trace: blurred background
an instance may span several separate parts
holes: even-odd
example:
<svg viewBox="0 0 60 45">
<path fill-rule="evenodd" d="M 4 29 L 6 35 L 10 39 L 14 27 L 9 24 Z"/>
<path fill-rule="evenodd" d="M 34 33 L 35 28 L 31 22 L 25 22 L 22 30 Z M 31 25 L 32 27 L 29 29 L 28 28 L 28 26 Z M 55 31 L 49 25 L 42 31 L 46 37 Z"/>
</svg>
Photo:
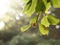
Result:
<svg viewBox="0 0 60 45">
<path fill-rule="evenodd" d="M 40 37 L 39 30 L 36 28 L 31 28 L 27 31 L 25 32 L 21 32 L 20 29 L 21 27 L 26 25 L 26 23 L 27 25 L 30 19 L 25 16 L 27 15 L 22 14 L 22 10 L 24 6 L 24 1 L 22 0 L 0 0 L 0 45 L 60 45 L 60 22 L 58 25 L 54 26 L 50 26 L 50 32 L 48 36 L 43 36 L 45 35 L 41 36 Z M 56 17 L 60 19 L 60 9 L 55 9 L 53 8 L 52 14 L 56 16 Z"/>
</svg>

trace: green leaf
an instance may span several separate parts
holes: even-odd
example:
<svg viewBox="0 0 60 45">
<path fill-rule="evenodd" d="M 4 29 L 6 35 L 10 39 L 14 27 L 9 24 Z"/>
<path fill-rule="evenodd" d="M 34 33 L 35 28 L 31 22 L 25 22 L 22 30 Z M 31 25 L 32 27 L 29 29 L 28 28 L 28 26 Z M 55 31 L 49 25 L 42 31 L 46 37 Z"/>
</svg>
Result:
<svg viewBox="0 0 60 45">
<path fill-rule="evenodd" d="M 51 2 L 54 8 L 60 8 L 60 0 L 51 0 Z"/>
<path fill-rule="evenodd" d="M 39 24 L 39 30 L 41 35 L 48 35 L 49 34 L 49 30 L 41 24 Z"/>
<path fill-rule="evenodd" d="M 45 9 L 46 7 L 45 12 L 45 13 L 49 13 L 48 12 L 51 6 L 50 2 L 47 2 L 47 0 L 42 0 L 45 5 Z"/>
<path fill-rule="evenodd" d="M 55 16 L 51 15 L 48 15 L 48 18 L 49 22 L 53 25 L 57 25 L 59 22 L 59 18 L 58 20 Z"/>
<path fill-rule="evenodd" d="M 45 5 L 43 1 L 41 0 L 37 0 L 36 12 L 46 11 L 45 10 Z"/>
<path fill-rule="evenodd" d="M 22 12 L 25 14 L 26 14 L 31 5 L 31 3 L 27 4 L 24 6 L 24 8 Z"/>
<path fill-rule="evenodd" d="M 47 0 L 42 0 L 45 5 L 47 4 Z"/>
<path fill-rule="evenodd" d="M 32 3 L 30 8 L 27 12 L 27 15 L 30 17 L 35 11 L 36 6 L 37 2 L 37 0 L 32 0 Z"/>
<path fill-rule="evenodd" d="M 48 21 L 47 16 L 44 16 L 41 20 L 41 24 L 45 26 L 45 27 L 49 27 L 50 23 Z"/>
<path fill-rule="evenodd" d="M 46 4 L 46 8 L 45 13 L 47 14 L 49 10 L 51 5 L 50 2 Z"/>
<path fill-rule="evenodd" d="M 28 0 L 24 0 L 25 4 L 30 1 Z"/>
<path fill-rule="evenodd" d="M 27 25 L 23 27 L 21 27 L 21 32 L 24 32 L 28 30 L 31 26 L 30 24 L 28 25 Z"/>
<path fill-rule="evenodd" d="M 37 17 L 35 17 L 30 20 L 30 24 L 32 24 L 36 23 L 36 21 Z"/>
<path fill-rule="evenodd" d="M 24 8 L 26 11 L 24 11 L 27 16 L 30 17 L 35 11 L 36 6 L 37 2 L 37 0 L 32 0 L 27 4 L 28 6 L 26 6 L 30 8 L 27 8 L 27 11 L 26 8 Z M 29 6 L 29 5 L 30 5 L 31 6 Z"/>
</svg>

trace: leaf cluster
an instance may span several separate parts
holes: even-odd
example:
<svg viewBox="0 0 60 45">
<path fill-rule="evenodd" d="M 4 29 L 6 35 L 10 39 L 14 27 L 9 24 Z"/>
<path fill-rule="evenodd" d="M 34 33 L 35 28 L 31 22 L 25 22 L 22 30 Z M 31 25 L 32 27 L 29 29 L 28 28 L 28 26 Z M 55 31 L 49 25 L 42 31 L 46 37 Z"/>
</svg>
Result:
<svg viewBox="0 0 60 45">
<path fill-rule="evenodd" d="M 60 0 L 24 0 L 25 2 L 25 6 L 22 12 L 28 16 L 30 18 L 34 12 L 35 14 L 36 12 L 36 16 L 31 19 L 28 25 L 27 25 L 23 27 L 21 27 L 21 31 L 23 32 L 27 30 L 31 27 L 35 27 L 34 28 L 38 27 L 39 29 L 40 34 L 44 35 L 48 35 L 49 33 L 49 29 L 48 29 L 50 25 L 57 25 L 60 21 L 59 19 L 54 16 L 50 13 L 49 15 L 48 12 L 51 7 L 57 8 L 60 8 Z M 43 15 L 42 19 L 41 16 L 41 15 Z M 50 11 L 51 11 L 51 10 L 50 9 Z"/>
</svg>

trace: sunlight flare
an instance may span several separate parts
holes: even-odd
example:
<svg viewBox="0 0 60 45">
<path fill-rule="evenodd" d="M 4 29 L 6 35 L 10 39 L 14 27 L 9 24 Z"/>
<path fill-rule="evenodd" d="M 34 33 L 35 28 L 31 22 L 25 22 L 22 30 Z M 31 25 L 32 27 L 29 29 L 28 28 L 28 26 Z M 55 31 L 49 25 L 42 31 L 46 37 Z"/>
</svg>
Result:
<svg viewBox="0 0 60 45">
<path fill-rule="evenodd" d="M 0 29 L 3 29 L 5 25 L 5 24 L 2 20 L 0 23 Z"/>
<path fill-rule="evenodd" d="M 10 0 L 0 0 L 0 18 L 3 18 L 4 17 L 6 12 L 8 12 L 8 11 L 10 7 L 9 8 L 10 4 Z"/>
</svg>

